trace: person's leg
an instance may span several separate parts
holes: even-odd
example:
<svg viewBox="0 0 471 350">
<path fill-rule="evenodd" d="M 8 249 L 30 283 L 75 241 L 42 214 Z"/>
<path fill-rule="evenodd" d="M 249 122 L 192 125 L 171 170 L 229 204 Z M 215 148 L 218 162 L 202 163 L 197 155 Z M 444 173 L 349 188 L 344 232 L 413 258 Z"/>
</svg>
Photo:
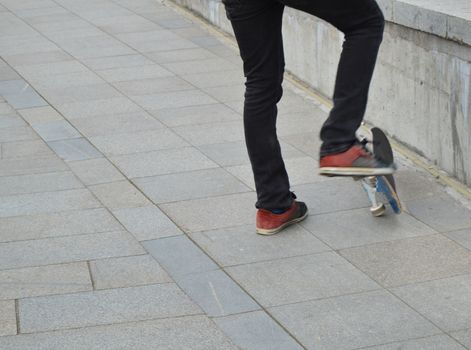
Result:
<svg viewBox="0 0 471 350">
<path fill-rule="evenodd" d="M 254 175 L 258 199 L 255 207 L 270 210 L 290 208 L 293 201 L 288 177 L 282 157 L 276 131 L 277 105 L 282 95 L 282 84 L 284 68 L 284 56 L 281 30 L 282 24 L 283 5 L 273 0 L 225 0 L 226 10 L 231 21 L 239 47 L 244 66 L 244 73 L 246 77 L 246 86 L 244 110 L 244 126 L 247 147 Z"/>
<path fill-rule="evenodd" d="M 334 94 L 333 98 L 334 106 L 329 117 L 323 126 L 321 132 L 321 138 L 323 142 L 321 149 L 321 156 L 343 152 L 350 148 L 356 141 L 355 132 L 360 126 L 364 116 L 367 102 L 368 92 L 384 30 L 384 18 L 375 0 L 278 0 L 285 5 L 314 15 L 325 20 L 333 25 L 345 34 L 345 40 L 338 68 Z"/>
</svg>

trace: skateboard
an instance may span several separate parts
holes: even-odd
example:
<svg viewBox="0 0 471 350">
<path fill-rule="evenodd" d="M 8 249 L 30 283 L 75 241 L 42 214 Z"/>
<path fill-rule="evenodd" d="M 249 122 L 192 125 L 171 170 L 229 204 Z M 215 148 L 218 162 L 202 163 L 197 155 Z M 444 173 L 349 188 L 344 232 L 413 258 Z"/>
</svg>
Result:
<svg viewBox="0 0 471 350">
<path fill-rule="evenodd" d="M 397 193 L 395 180 L 393 175 L 387 175 L 383 176 L 374 176 L 358 178 L 363 188 L 367 194 L 371 205 L 370 211 L 374 217 L 378 217 L 383 216 L 386 211 L 386 206 L 389 205 L 395 214 L 400 214 L 403 209 L 402 205 Z M 394 157 L 391 145 L 385 133 L 380 129 L 376 127 L 369 130 L 362 130 L 359 135 L 360 141 L 378 158 L 385 163 L 390 164 L 394 162 Z"/>
</svg>

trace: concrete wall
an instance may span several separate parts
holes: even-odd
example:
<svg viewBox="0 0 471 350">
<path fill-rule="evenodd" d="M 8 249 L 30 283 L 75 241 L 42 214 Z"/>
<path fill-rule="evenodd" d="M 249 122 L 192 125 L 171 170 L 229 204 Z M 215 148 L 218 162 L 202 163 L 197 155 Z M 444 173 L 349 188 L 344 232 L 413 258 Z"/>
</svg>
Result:
<svg viewBox="0 0 471 350">
<path fill-rule="evenodd" d="M 370 100 L 366 119 L 373 124 L 384 128 L 388 133 L 466 184 L 471 186 L 471 49 L 468 38 L 471 26 L 469 21 L 469 32 L 465 30 L 466 22 L 460 22 L 462 26 L 458 31 L 463 32 L 463 37 L 457 36 L 457 28 L 449 26 L 448 18 L 442 26 L 440 14 L 426 10 L 424 20 L 419 21 L 420 8 L 415 7 L 416 15 L 411 17 L 411 11 L 405 11 L 403 2 L 394 12 L 392 0 L 383 0 L 381 4 L 388 22 L 370 95 Z M 313 17 L 287 8 L 284 19 L 284 34 L 287 69 L 314 89 L 327 96 L 331 96 L 343 35 L 326 23 Z M 231 32 L 230 24 L 225 17 L 224 7 L 219 0 L 173 0 L 200 14 L 225 31 Z M 422 31 L 425 26 L 428 32 Z"/>
</svg>

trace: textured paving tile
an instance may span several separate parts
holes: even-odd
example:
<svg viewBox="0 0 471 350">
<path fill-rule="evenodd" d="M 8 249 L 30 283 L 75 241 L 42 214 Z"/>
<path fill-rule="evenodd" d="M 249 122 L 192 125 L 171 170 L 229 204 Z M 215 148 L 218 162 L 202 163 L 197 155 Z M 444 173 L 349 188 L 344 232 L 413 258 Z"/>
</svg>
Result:
<svg viewBox="0 0 471 350">
<path fill-rule="evenodd" d="M 190 301 L 188 297 L 181 292 L 175 284 L 160 284 L 154 285 L 74 294 L 42 297 L 19 300 L 19 311 L 22 331 L 26 333 L 106 324 L 190 315 L 201 313 L 200 309 Z"/>
<path fill-rule="evenodd" d="M 235 85 L 223 86 L 218 87 L 214 87 L 204 88 L 203 91 L 217 100 L 221 102 L 240 101 L 244 101 L 245 86 L 240 84 Z"/>
<path fill-rule="evenodd" d="M 211 169 L 167 175 L 137 179 L 133 182 L 155 203 L 177 202 L 177 201 L 216 196 L 237 193 L 241 193 L 250 191 L 250 189 L 228 173 L 223 169 L 219 168 Z"/>
<path fill-rule="evenodd" d="M 47 173 L 56 172 L 67 171 L 68 169 L 63 161 L 56 157 L 44 157 L 40 158 L 12 159 L 0 160 L 0 176 L 15 176 L 33 174 Z"/>
<path fill-rule="evenodd" d="M 405 213 L 399 216 L 391 215 L 378 218 L 373 217 L 370 213 L 368 209 L 358 209 L 348 211 L 312 216 L 300 224 L 334 249 L 340 249 L 393 240 L 414 237 L 429 235 L 437 232 Z"/>
<path fill-rule="evenodd" d="M 113 182 L 124 180 L 124 176 L 115 168 L 113 164 L 109 162 L 106 158 L 95 158 L 97 159 L 92 159 L 73 162 L 69 162 L 68 164 L 75 175 L 86 185 L 92 185 Z"/>
<path fill-rule="evenodd" d="M 359 208 L 364 208 L 367 213 L 370 205 L 366 195 L 360 184 L 354 182 L 350 179 L 331 179 L 308 184 L 294 186 L 292 190 L 299 196 L 300 200 L 305 201 L 309 209 L 309 215 L 328 213 Z"/>
<path fill-rule="evenodd" d="M 226 86 L 230 84 L 238 84 L 236 83 L 244 84 L 244 78 L 242 72 L 242 70 L 236 67 L 234 70 L 229 70 L 217 72 L 211 72 L 191 74 L 186 74 L 181 76 L 181 77 L 195 86 L 199 88 L 215 87 L 220 86 Z M 236 104 L 240 104 L 239 100 Z"/>
<path fill-rule="evenodd" d="M 164 128 L 164 125 L 148 114 L 143 111 L 138 112 L 134 112 L 123 114 L 119 114 L 103 115 L 86 118 L 74 119 L 74 126 L 81 132 L 88 137 L 116 134 L 126 134 L 136 132 L 149 131 L 155 129 L 160 129 Z"/>
<path fill-rule="evenodd" d="M 140 107 L 127 98 L 121 97 L 113 98 L 98 100 L 77 102 L 59 105 L 56 106 L 59 111 L 65 116 L 70 119 L 84 118 L 110 114 L 123 114 L 142 111 Z"/>
<path fill-rule="evenodd" d="M 200 152 L 194 148 L 188 147 L 184 148 L 174 149 L 135 154 L 122 156 L 112 157 L 112 160 L 128 178 L 147 177 L 157 175 L 162 175 L 174 173 L 219 167 L 212 161 Z"/>
<path fill-rule="evenodd" d="M 321 144 L 321 141 L 319 137 L 319 132 L 310 132 L 312 133 L 307 133 L 293 134 L 279 137 L 281 140 L 291 145 L 301 151 L 317 160 L 319 159 L 319 152 Z"/>
<path fill-rule="evenodd" d="M 471 229 L 464 229 L 466 230 L 453 231 L 449 233 L 446 234 L 446 236 L 463 246 L 468 249 L 471 250 Z"/>
<path fill-rule="evenodd" d="M 15 176 L 6 176 L 0 177 L 0 196 L 9 196 L 19 194 L 24 194 L 42 192 L 48 192 L 83 188 L 82 183 L 69 171 L 67 172 L 61 172 Z"/>
<path fill-rule="evenodd" d="M 351 350 L 369 346 L 427 336 L 441 333 L 438 329 L 406 305 L 385 291 L 375 291 L 371 292 L 277 307 L 270 310 L 273 316 L 281 322 L 307 349 L 332 350 Z"/>
<path fill-rule="evenodd" d="M 471 328 L 471 275 L 464 275 L 417 284 L 395 288 L 391 291 L 413 308 L 429 319 L 442 329 L 446 331 L 454 331 Z"/>
<path fill-rule="evenodd" d="M 441 194 L 443 194 L 444 190 L 443 186 L 438 183 L 435 179 L 428 174 L 409 168 L 402 170 L 401 169 L 395 174 L 395 178 L 399 195 L 402 201 L 406 201 L 435 196 Z"/>
<path fill-rule="evenodd" d="M 412 238 L 342 250 L 341 254 L 353 264 L 382 285 L 388 287 L 425 281 L 463 274 L 471 273 L 471 252 L 445 237 L 437 235 Z"/>
<path fill-rule="evenodd" d="M 77 189 L 64 191 L 29 194 L 2 197 L 0 203 L 0 217 L 4 217 L 25 215 L 29 215 L 70 210 L 79 209 L 87 209 L 96 208 L 100 206 L 98 202 L 90 193 L 88 190 Z"/>
<path fill-rule="evenodd" d="M 378 285 L 348 262 L 333 252 L 327 252 L 313 255 L 283 259 L 271 261 L 231 267 L 226 268 L 230 275 L 237 281 L 263 306 L 271 306 L 329 297 L 378 289 Z"/>
<path fill-rule="evenodd" d="M 92 70 L 102 70 L 118 68 L 133 67 L 146 65 L 155 63 L 144 56 L 139 54 L 133 54 L 131 55 L 114 56 L 108 57 L 104 57 L 89 59 L 85 59 L 81 61 Z M 127 24 L 123 23 L 120 23 L 121 26 Z"/>
<path fill-rule="evenodd" d="M 68 236 L 80 234 L 117 231 L 123 228 L 116 219 L 104 208 L 92 209 L 43 214 L 35 215 L 0 218 L 0 241 L 5 242 L 37 239 L 62 236 Z"/>
<path fill-rule="evenodd" d="M 137 207 L 151 204 L 134 186 L 127 181 L 119 181 L 105 184 L 94 185 L 89 187 L 94 194 L 106 207 L 114 209 Z"/>
<path fill-rule="evenodd" d="M 205 312 L 209 316 L 224 316 L 258 310 L 261 309 L 250 296 L 246 293 L 229 277 L 221 270 L 210 271 L 176 278 L 179 285 L 191 299 L 195 301 Z"/>
<path fill-rule="evenodd" d="M 72 103 L 99 100 L 111 98 L 117 98 L 121 97 L 121 93 L 111 86 L 107 84 L 98 84 L 78 86 L 55 88 L 50 87 L 41 89 L 42 95 L 47 99 L 50 104 L 57 105 L 68 103 Z"/>
<path fill-rule="evenodd" d="M 452 337 L 457 340 L 462 344 L 468 348 L 470 348 L 471 346 L 471 329 L 466 329 L 468 330 L 464 330 L 452 333 L 451 334 Z"/>
<path fill-rule="evenodd" d="M 50 51 L 31 53 L 24 53 L 2 56 L 10 65 L 15 66 L 34 64 L 42 63 L 55 62 L 59 62 L 63 61 L 72 60 L 73 58 L 62 50 L 56 50 L 54 51 Z"/>
<path fill-rule="evenodd" d="M 172 280 L 154 259 L 148 255 L 136 256 L 90 261 L 90 267 L 95 288 L 99 290 L 102 289 L 107 289 L 129 287 L 143 285 L 172 282 Z"/>
<path fill-rule="evenodd" d="M 238 67 L 226 60 L 218 57 L 218 58 L 191 61 L 179 62 L 166 63 L 162 65 L 169 70 L 179 75 L 183 75 L 192 74 L 213 72 L 230 70 L 232 68 L 236 68 Z"/>
<path fill-rule="evenodd" d="M 133 96 L 153 94 L 168 92 L 187 90 L 193 90 L 194 86 L 188 83 L 182 79 L 173 75 L 168 77 L 155 78 L 151 79 L 149 78 L 138 80 L 133 80 L 127 81 L 117 82 L 113 84 L 117 89 L 128 96 Z"/>
<path fill-rule="evenodd" d="M 34 140 L 32 141 L 25 141 L 13 142 L 5 143 L 1 145 L 2 149 L 2 153 L 3 159 L 8 159 L 31 158 L 39 158 L 55 156 L 55 155 L 47 145 L 41 140 Z"/>
<path fill-rule="evenodd" d="M 69 347 L 78 350 L 88 350 L 92 349 L 109 350 L 123 349 L 146 350 L 158 347 L 161 349 L 172 350 L 190 349 L 195 350 L 206 350 L 210 349 L 227 350 L 233 350 L 237 349 L 218 328 L 211 320 L 203 316 L 191 316 L 131 323 L 92 327 L 70 330 L 22 335 L 11 337 L 0 337 L 0 347 L 12 350 L 62 350 Z"/>
<path fill-rule="evenodd" d="M 48 104 L 39 94 L 30 88 L 25 89 L 21 94 L 8 95 L 10 94 L 4 95 L 6 100 L 10 105 L 16 109 L 32 108 L 33 107 L 47 106 Z"/>
<path fill-rule="evenodd" d="M 101 76 L 105 81 L 110 82 L 120 82 L 125 81 L 146 79 L 157 78 L 163 77 L 172 76 L 173 74 L 159 65 L 155 64 L 153 65 L 147 65 L 135 67 L 116 68 L 98 71 L 97 74 Z"/>
<path fill-rule="evenodd" d="M 186 49 L 170 51 L 166 51 L 149 53 L 145 55 L 155 62 L 160 64 L 165 63 L 171 63 L 185 61 L 203 60 L 208 59 L 213 59 L 217 57 L 215 54 L 203 48 L 194 48 L 190 49 Z"/>
<path fill-rule="evenodd" d="M 29 124 L 33 125 L 37 123 L 42 123 L 46 122 L 59 121 L 63 120 L 63 118 L 56 110 L 49 106 L 44 107 L 39 107 L 27 109 L 24 109 L 19 112 L 22 116 Z"/>
<path fill-rule="evenodd" d="M 40 135 L 43 140 L 48 141 L 54 141 L 68 139 L 76 138 L 80 138 L 81 136 L 76 129 L 71 126 L 68 122 L 64 120 L 54 121 L 37 124 L 33 125 L 33 129 Z"/>
<path fill-rule="evenodd" d="M 90 159 L 99 158 L 104 156 L 85 138 L 76 138 L 74 139 L 69 139 L 65 140 L 55 141 L 48 142 L 48 144 L 54 151 L 60 157 L 66 161 L 74 161 Z"/>
<path fill-rule="evenodd" d="M 130 208 L 113 210 L 113 213 L 131 234 L 132 233 L 135 238 L 140 241 L 149 240 L 172 236 L 181 235 L 182 231 L 164 214 L 155 206 L 143 206 L 145 207 Z"/>
<path fill-rule="evenodd" d="M 143 242 L 143 245 L 146 249 L 174 279 L 181 279 L 183 276 L 198 273 L 210 271 L 218 269 L 218 266 L 210 259 L 190 240 L 185 236 L 176 236 Z M 181 263 L 183 257 L 185 257 L 185 264 Z"/>
<path fill-rule="evenodd" d="M 217 103 L 217 101 L 208 95 L 199 90 L 187 90 L 181 91 L 167 92 L 156 94 L 133 96 L 133 100 L 144 109 L 149 110 L 158 110 L 172 108 L 205 105 Z"/>
<path fill-rule="evenodd" d="M 76 73 L 59 74 L 50 76 L 46 78 L 38 78 L 31 80 L 36 89 L 40 91 L 44 89 L 56 89 L 67 88 L 90 85 L 103 84 L 103 80 L 98 76 L 94 73 L 90 72 L 80 72 Z M 64 106 L 64 112 L 66 110 Z"/>
<path fill-rule="evenodd" d="M 17 115 L 14 114 L 10 115 L 5 115 L 1 113 L 0 114 L 0 128 L 4 128 L 19 127 L 26 126 L 26 124 L 23 120 L 22 118 Z"/>
<path fill-rule="evenodd" d="M 137 241 L 127 232 L 109 232 L 105 233 L 100 233 L 43 239 L 39 240 L 24 241 L 4 243 L 0 243 L 0 265 L 2 269 L 7 269 L 63 263 L 113 257 L 143 254 L 144 251 Z"/>
<path fill-rule="evenodd" d="M 214 321 L 234 343 L 242 349 L 255 350 L 299 350 L 303 348 L 292 338 L 274 321 L 264 312 L 260 311 L 256 311 L 237 315 L 233 315 L 214 319 Z"/>
<path fill-rule="evenodd" d="M 232 121 L 234 122 L 213 123 L 209 124 L 193 125 L 175 127 L 173 130 L 193 145 L 197 146 L 201 145 L 230 142 L 242 140 L 244 139 L 243 125 L 241 121 Z M 227 131 L 231 129 L 231 133 Z"/>
<path fill-rule="evenodd" d="M 416 340 L 412 340 L 400 342 L 396 342 L 385 345 L 376 346 L 366 348 L 369 350 L 430 350 L 465 350 L 465 348 L 457 342 L 450 337 L 446 335 L 439 335 L 435 336 L 429 337 Z"/>
<path fill-rule="evenodd" d="M 257 196 L 253 193 L 244 193 L 206 199 L 200 199 L 168 204 L 164 204 L 160 206 L 163 211 L 186 232 L 193 232 L 220 228 L 237 226 L 251 223 L 255 225 L 255 210 L 254 205 Z"/>
<path fill-rule="evenodd" d="M 34 267 L 0 271 L 0 299 L 18 299 L 28 297 L 57 294 L 63 294 L 82 291 L 93 290 L 88 267 L 86 263 L 72 263 L 61 265 L 51 265 L 40 267 Z"/>
<path fill-rule="evenodd" d="M 142 53 L 147 53 L 165 51 L 177 50 L 195 48 L 198 46 L 188 40 L 177 38 L 178 39 L 166 40 L 137 41 L 127 44 L 134 49 Z"/>
<path fill-rule="evenodd" d="M 207 231 L 191 234 L 191 238 L 195 240 L 202 248 L 222 266 L 226 266 L 250 263 L 316 253 L 331 250 L 328 247 L 307 231 L 298 225 L 293 226 L 287 229 L 281 234 L 272 236 L 268 238 L 260 235 L 255 234 L 253 225 Z"/>
<path fill-rule="evenodd" d="M 0 129 L 0 142 L 14 142 L 19 141 L 36 140 L 39 138 L 34 131 L 30 128 L 26 126 L 21 127 L 3 128 Z"/>
<path fill-rule="evenodd" d="M 168 129 L 161 129 L 157 130 L 143 131 L 131 133 L 116 134 L 103 136 L 90 137 L 90 140 L 95 146 L 103 152 L 111 156 L 158 150 L 182 147 L 188 145 L 184 140 Z"/>
<path fill-rule="evenodd" d="M 38 77 L 43 79 L 48 76 L 60 74 L 64 74 L 80 72 L 84 72 L 88 70 L 87 67 L 78 61 L 74 60 L 70 60 L 66 61 L 47 63 L 41 63 L 25 65 L 17 66 L 16 68 L 20 73 L 20 74 L 28 79 Z"/>
<path fill-rule="evenodd" d="M 464 207 L 458 204 L 455 200 L 448 196 L 442 195 L 407 202 L 406 205 L 411 214 L 420 220 L 438 231 L 443 232 L 461 229 L 471 227 L 471 212 Z"/>
<path fill-rule="evenodd" d="M 4 301 L 0 301 L 0 336 L 15 335 L 17 334 L 16 314 L 15 311 L 15 300 L 6 300 Z"/>
<path fill-rule="evenodd" d="M 238 114 L 223 104 L 208 104 L 210 105 L 195 106 L 176 108 L 172 108 L 154 111 L 149 112 L 154 116 L 168 126 L 173 127 L 196 124 L 233 121 L 238 120 L 242 123 L 242 118 L 240 114 Z"/>
</svg>

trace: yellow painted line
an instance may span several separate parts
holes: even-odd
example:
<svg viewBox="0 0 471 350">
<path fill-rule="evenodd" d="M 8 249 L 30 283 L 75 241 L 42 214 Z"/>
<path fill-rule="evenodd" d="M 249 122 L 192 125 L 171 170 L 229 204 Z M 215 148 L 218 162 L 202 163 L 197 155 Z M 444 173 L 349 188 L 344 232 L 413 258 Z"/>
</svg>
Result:
<svg viewBox="0 0 471 350">
<path fill-rule="evenodd" d="M 444 185 L 454 190 L 469 199 L 471 199 L 471 189 L 449 175 L 432 165 L 412 151 L 395 140 L 390 140 L 393 150 L 412 162 L 416 166 L 424 170 L 433 176 Z M 237 51 L 238 51 L 237 42 L 233 36 L 219 29 L 199 15 L 188 9 L 169 0 L 164 0 L 165 5 L 170 7 L 183 16 L 203 27 L 207 31 Z M 332 108 L 333 104 L 331 100 L 312 89 L 309 85 L 295 77 L 295 76 L 288 72 L 285 75 L 285 79 L 294 86 L 310 96 L 318 102 L 328 108 Z"/>
</svg>

